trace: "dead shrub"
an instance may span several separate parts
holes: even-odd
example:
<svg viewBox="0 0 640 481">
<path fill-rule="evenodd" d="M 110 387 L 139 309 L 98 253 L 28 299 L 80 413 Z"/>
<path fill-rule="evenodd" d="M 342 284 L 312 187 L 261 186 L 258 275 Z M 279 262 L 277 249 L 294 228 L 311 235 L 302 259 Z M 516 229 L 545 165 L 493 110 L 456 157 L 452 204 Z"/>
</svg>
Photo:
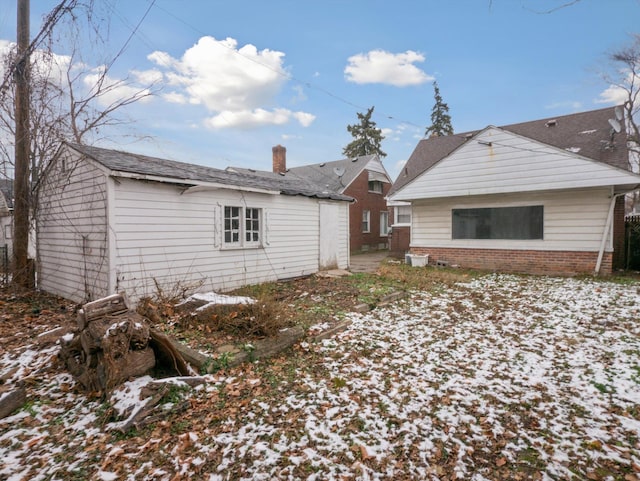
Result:
<svg viewBox="0 0 640 481">
<path fill-rule="evenodd" d="M 209 306 L 203 309 L 189 309 L 190 313 L 185 311 L 178 321 L 182 328 L 211 332 L 224 332 L 235 336 L 266 337 L 274 336 L 281 330 L 294 325 L 285 317 L 281 303 L 264 299 L 250 304 L 218 305 Z"/>
</svg>

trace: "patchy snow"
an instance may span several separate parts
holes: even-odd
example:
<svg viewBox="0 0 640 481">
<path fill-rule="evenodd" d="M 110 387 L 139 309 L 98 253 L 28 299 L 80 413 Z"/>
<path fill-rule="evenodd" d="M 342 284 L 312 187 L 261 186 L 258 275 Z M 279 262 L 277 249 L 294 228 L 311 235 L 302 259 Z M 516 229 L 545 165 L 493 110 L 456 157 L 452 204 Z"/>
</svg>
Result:
<svg viewBox="0 0 640 481">
<path fill-rule="evenodd" d="M 351 325 L 341 334 L 318 343 L 307 343 L 288 357 L 206 377 L 207 388 L 192 392 L 191 406 L 199 418 L 187 417 L 187 432 L 180 432 L 175 425 L 159 425 L 138 438 L 120 439 L 112 436 L 98 423 L 101 402 L 88 400 L 68 388 L 74 382 L 65 374 L 52 374 L 36 381 L 36 395 L 25 409 L 0 421 L 0 479 L 76 479 L 169 480 L 173 479 L 246 480 L 297 479 L 317 480 L 460 479 L 479 481 L 502 479 L 566 480 L 571 479 L 637 479 L 640 453 L 640 283 L 620 284 L 596 280 L 490 275 L 431 292 L 413 292 L 409 299 L 363 314 L 350 314 Z M 0 359 L 0 374 L 13 369 L 47 365 L 56 352 L 26 350 L 22 354 L 6 353 Z M 119 413 L 130 413 L 140 405 L 139 392 L 148 379 L 140 378 L 119 389 L 111 407 Z"/>
<path fill-rule="evenodd" d="M 214 292 L 204 293 L 191 295 L 190 297 L 178 304 L 178 306 L 185 304 L 191 301 L 204 301 L 206 304 L 198 308 L 197 311 L 203 310 L 215 305 L 225 305 L 248 304 L 252 304 L 256 302 L 253 298 L 241 296 L 232 296 L 220 294 Z"/>
<path fill-rule="evenodd" d="M 569 147 L 564 150 L 566 150 L 572 153 L 578 153 L 582 150 L 581 149 L 580 147 Z"/>
</svg>

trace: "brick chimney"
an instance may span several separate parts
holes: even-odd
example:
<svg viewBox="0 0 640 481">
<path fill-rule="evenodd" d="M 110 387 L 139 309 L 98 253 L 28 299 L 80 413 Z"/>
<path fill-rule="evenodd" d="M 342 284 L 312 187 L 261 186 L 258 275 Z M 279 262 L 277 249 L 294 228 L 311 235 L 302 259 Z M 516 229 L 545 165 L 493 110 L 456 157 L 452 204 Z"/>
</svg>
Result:
<svg viewBox="0 0 640 481">
<path fill-rule="evenodd" d="M 273 173 L 282 173 L 286 172 L 286 149 L 283 145 L 278 145 L 272 148 L 273 156 Z"/>
</svg>

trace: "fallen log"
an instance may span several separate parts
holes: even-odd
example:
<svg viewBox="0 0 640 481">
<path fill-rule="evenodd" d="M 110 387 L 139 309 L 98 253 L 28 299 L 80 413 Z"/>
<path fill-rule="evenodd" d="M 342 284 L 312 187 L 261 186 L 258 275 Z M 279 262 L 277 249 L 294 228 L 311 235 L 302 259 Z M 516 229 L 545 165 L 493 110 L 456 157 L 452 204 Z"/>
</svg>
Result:
<svg viewBox="0 0 640 481">
<path fill-rule="evenodd" d="M 152 412 L 169 390 L 169 385 L 165 385 L 157 392 L 142 406 L 123 424 L 118 427 L 118 430 L 125 433 L 134 427 L 138 427 L 139 423 Z"/>
<path fill-rule="evenodd" d="M 168 363 L 177 372 L 182 376 L 189 376 L 197 374 L 185 361 L 183 357 L 169 337 L 157 330 L 150 329 L 151 345 L 162 361 Z"/>
<path fill-rule="evenodd" d="M 26 389 L 21 385 L 10 391 L 0 394 L 0 419 L 3 419 L 24 405 L 26 401 Z"/>
</svg>

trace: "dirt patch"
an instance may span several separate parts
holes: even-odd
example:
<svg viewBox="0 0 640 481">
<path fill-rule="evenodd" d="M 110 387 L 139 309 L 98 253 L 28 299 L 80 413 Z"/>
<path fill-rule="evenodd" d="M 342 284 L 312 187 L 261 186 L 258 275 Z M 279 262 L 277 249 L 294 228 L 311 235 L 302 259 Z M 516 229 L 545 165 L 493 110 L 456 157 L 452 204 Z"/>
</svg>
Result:
<svg viewBox="0 0 640 481">
<path fill-rule="evenodd" d="M 31 291 L 16 292 L 12 289 L 1 289 L 0 294 L 0 351 L 9 351 L 37 340 L 45 343 L 48 339 L 46 332 L 57 327 L 72 329 L 75 325 L 75 305 L 64 299 L 42 293 Z"/>
</svg>

